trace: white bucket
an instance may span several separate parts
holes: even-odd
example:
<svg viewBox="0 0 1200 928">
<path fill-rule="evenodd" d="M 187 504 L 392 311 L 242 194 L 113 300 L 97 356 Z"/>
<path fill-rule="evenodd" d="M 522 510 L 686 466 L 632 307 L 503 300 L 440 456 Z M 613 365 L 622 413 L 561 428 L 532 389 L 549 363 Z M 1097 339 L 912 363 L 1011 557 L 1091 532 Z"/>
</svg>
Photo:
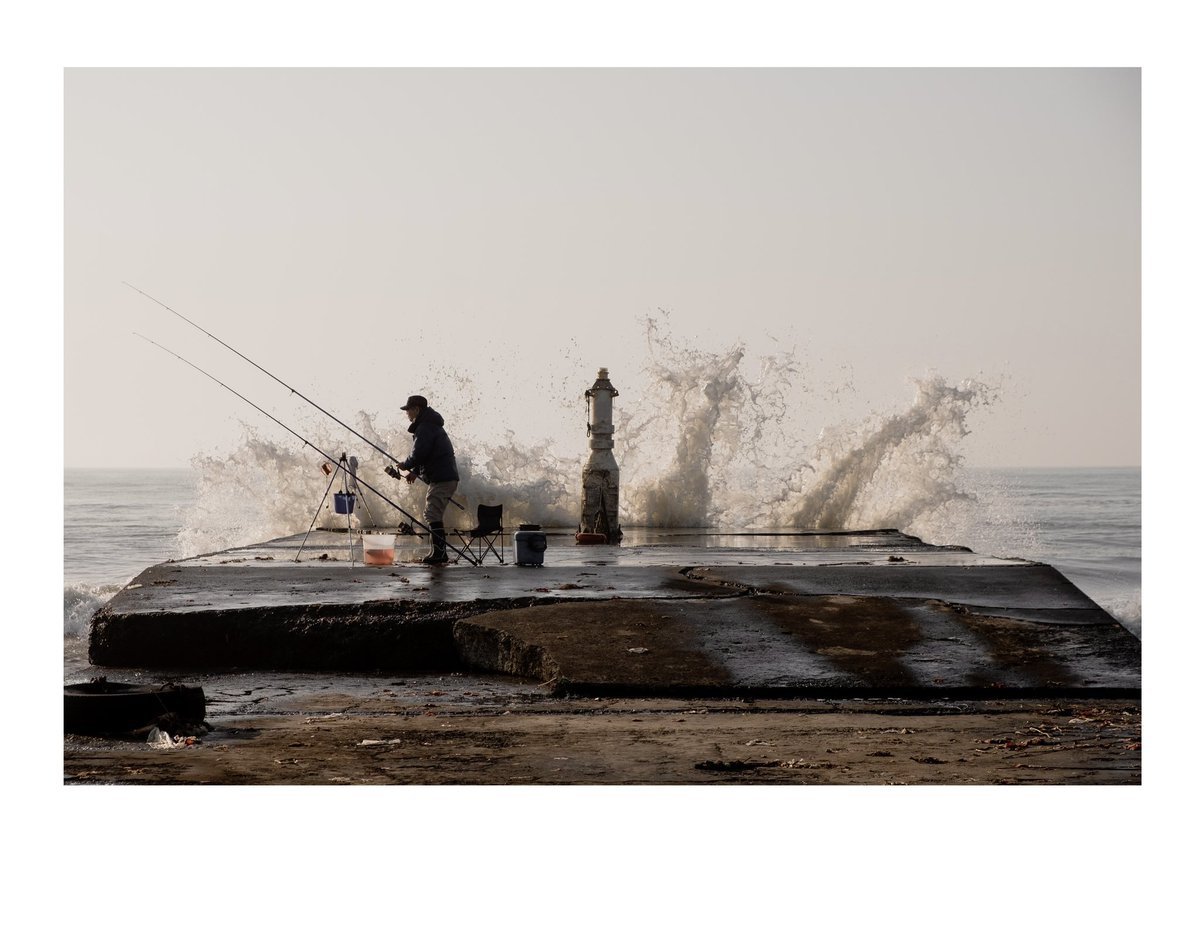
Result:
<svg viewBox="0 0 1200 928">
<path fill-rule="evenodd" d="M 388 566 L 394 564 L 395 546 L 396 535 L 374 534 L 364 534 L 362 536 L 363 549 L 362 550 L 363 564 L 367 566 Z"/>
</svg>

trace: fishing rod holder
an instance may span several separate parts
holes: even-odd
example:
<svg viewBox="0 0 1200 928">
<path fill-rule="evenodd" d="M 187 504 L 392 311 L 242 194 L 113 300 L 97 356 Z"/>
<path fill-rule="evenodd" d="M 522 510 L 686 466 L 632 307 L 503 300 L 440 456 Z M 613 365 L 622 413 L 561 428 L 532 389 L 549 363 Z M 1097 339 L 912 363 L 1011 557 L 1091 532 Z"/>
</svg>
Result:
<svg viewBox="0 0 1200 928">
<path fill-rule="evenodd" d="M 346 516 L 346 528 L 349 550 L 349 563 L 352 568 L 355 562 L 353 536 L 351 524 L 351 516 L 355 508 L 356 494 L 349 488 L 356 483 L 357 459 L 349 459 L 344 451 L 333 469 L 327 464 L 322 464 L 322 469 L 330 478 L 308 529 L 294 559 L 298 563 L 302 552 L 313 530 L 333 486 L 340 473 L 342 480 L 342 489 L 333 494 L 334 512 Z"/>
</svg>

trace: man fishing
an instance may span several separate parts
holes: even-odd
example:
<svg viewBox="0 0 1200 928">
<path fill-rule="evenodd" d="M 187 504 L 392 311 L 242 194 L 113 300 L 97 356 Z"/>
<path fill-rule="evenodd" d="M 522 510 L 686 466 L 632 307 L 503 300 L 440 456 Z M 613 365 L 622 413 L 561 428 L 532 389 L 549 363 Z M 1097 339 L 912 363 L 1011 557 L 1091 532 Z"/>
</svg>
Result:
<svg viewBox="0 0 1200 928">
<path fill-rule="evenodd" d="M 459 477 L 452 443 L 444 428 L 444 418 L 430 406 L 423 396 L 415 395 L 409 397 L 402 409 L 406 412 L 411 423 L 408 429 L 414 438 L 411 454 L 396 467 L 386 467 L 384 472 L 396 479 L 404 479 L 411 484 L 419 477 L 428 484 L 424 517 L 431 530 L 431 550 L 422 563 L 434 565 L 447 563 L 446 540 L 443 518 L 445 510 L 458 485 Z"/>
</svg>

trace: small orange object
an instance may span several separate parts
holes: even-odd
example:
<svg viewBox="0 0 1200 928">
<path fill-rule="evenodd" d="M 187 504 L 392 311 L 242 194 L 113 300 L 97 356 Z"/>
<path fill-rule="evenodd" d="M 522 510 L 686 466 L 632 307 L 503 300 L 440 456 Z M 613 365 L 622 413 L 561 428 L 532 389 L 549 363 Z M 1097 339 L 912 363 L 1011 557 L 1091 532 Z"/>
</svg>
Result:
<svg viewBox="0 0 1200 928">
<path fill-rule="evenodd" d="M 607 543 L 607 535 L 603 533 L 592 533 L 582 532 L 575 535 L 576 544 L 584 545 L 603 544 Z"/>
</svg>

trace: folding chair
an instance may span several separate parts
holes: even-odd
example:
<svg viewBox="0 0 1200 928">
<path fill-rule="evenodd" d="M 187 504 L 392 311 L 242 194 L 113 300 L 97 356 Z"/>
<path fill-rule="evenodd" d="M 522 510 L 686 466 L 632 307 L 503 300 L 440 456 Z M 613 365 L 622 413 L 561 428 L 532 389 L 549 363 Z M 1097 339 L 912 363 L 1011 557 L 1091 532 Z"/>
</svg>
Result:
<svg viewBox="0 0 1200 928">
<path fill-rule="evenodd" d="M 504 563 L 504 547 L 502 519 L 503 505 L 490 506 L 480 504 L 477 513 L 478 526 L 466 532 L 459 530 L 454 531 L 466 548 L 476 556 L 476 564 L 480 566 L 489 552 L 496 557 L 500 564 Z M 496 552 L 495 543 L 498 538 L 500 545 L 500 551 Z"/>
</svg>

